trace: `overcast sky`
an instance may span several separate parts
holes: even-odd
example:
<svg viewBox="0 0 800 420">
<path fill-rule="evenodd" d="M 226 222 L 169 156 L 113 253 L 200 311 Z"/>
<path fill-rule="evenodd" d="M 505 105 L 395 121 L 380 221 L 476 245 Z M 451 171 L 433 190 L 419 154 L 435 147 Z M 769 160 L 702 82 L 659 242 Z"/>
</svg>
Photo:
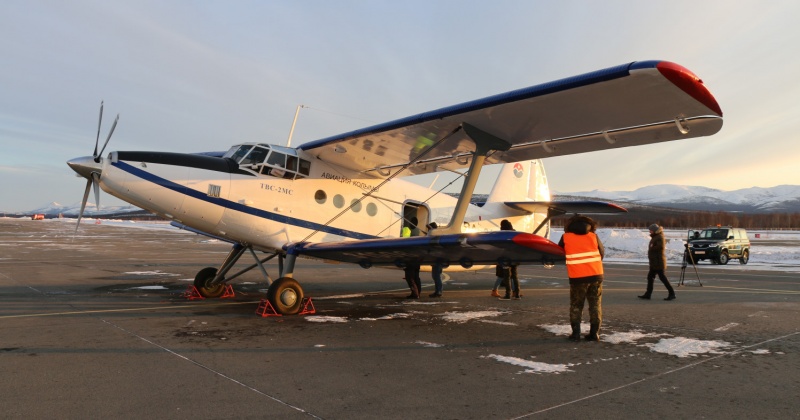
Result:
<svg viewBox="0 0 800 420">
<path fill-rule="evenodd" d="M 107 150 L 219 151 L 244 140 L 285 144 L 297 105 L 303 104 L 292 145 L 474 99 L 634 61 L 657 59 L 680 63 L 701 77 L 722 106 L 725 126 L 711 137 L 544 160 L 553 191 L 628 190 L 655 184 L 701 185 L 726 190 L 800 183 L 800 54 L 800 2 L 796 1 L 435 1 L 68 1 L 4 0 L 0 4 L 0 209 L 5 212 L 31 210 L 54 202 L 69 204 L 80 202 L 86 181 L 75 177 L 64 162 L 74 157 L 92 155 L 100 100 L 106 101 L 102 142 L 116 113 L 122 116 Z M 120 204 L 105 193 L 100 204 Z"/>
</svg>

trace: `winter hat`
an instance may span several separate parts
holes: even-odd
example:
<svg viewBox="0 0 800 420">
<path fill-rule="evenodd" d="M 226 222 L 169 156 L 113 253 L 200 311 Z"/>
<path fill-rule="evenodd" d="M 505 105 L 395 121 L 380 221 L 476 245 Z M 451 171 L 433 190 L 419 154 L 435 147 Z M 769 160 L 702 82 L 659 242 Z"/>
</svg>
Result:
<svg viewBox="0 0 800 420">
<path fill-rule="evenodd" d="M 651 224 L 653 225 L 650 225 L 648 229 L 649 229 L 650 232 L 654 232 L 658 231 L 659 227 L 659 225 L 655 224 Z"/>
</svg>

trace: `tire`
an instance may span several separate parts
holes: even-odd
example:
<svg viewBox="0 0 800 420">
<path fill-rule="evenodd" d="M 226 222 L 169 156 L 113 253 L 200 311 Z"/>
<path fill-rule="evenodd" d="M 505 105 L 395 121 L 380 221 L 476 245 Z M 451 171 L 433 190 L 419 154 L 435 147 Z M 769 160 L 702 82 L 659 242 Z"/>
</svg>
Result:
<svg viewBox="0 0 800 420">
<path fill-rule="evenodd" d="M 726 250 L 719 254 L 718 260 L 718 264 L 722 265 L 726 265 L 727 264 L 729 260 L 729 256 Z"/>
<path fill-rule="evenodd" d="M 297 281 L 292 278 L 284 277 L 277 280 L 270 285 L 267 294 L 267 298 L 277 312 L 283 315 L 291 315 L 296 314 L 300 311 L 304 295 L 301 287 Z"/>
<path fill-rule="evenodd" d="M 744 265 L 748 263 L 749 261 L 749 250 L 747 249 L 745 249 L 742 254 L 741 258 L 739 258 L 739 260 L 740 264 Z"/>
<path fill-rule="evenodd" d="M 194 285 L 200 294 L 202 296 L 206 298 L 218 298 L 224 293 L 226 284 L 222 283 L 215 286 L 207 286 L 217 275 L 217 269 L 213 267 L 206 267 L 198 272 L 194 281 Z"/>
</svg>

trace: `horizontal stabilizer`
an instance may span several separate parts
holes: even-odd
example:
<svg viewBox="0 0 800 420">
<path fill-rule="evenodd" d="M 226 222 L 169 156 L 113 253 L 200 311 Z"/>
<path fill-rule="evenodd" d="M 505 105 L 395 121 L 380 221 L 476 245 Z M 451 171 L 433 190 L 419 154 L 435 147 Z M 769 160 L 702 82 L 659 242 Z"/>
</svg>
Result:
<svg viewBox="0 0 800 420">
<path fill-rule="evenodd" d="M 379 239 L 330 243 L 299 243 L 285 247 L 287 253 L 307 257 L 358 264 L 365 268 L 374 266 L 393 267 L 403 267 L 410 263 L 424 265 L 441 264 L 445 267 L 452 265 L 459 265 L 467 269 L 474 265 L 501 264 L 535 264 L 560 262 L 565 260 L 563 249 L 551 241 L 538 235 L 513 231 L 495 231 L 478 233 Z"/>
<path fill-rule="evenodd" d="M 614 214 L 628 212 L 625 208 L 612 203 L 597 201 L 539 201 L 535 202 L 505 202 L 504 204 L 513 209 L 523 211 L 529 213 L 549 213 L 549 210 L 553 210 L 559 213 L 602 214 Z"/>
</svg>

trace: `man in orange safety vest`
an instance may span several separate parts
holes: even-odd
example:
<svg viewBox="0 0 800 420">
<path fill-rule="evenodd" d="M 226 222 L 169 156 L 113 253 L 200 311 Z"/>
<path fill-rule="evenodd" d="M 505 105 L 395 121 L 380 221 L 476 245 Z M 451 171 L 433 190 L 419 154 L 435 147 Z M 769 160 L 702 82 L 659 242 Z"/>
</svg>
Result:
<svg viewBox="0 0 800 420">
<path fill-rule="evenodd" d="M 565 226 L 565 232 L 558 244 L 565 249 L 567 270 L 570 283 L 570 322 L 573 333 L 568 337 L 574 341 L 580 340 L 580 328 L 584 302 L 588 302 L 590 319 L 590 330 L 585 339 L 591 341 L 599 341 L 599 332 L 602 319 L 602 291 L 604 246 L 596 234 L 596 222 L 587 216 L 575 215 L 568 220 Z"/>
</svg>

